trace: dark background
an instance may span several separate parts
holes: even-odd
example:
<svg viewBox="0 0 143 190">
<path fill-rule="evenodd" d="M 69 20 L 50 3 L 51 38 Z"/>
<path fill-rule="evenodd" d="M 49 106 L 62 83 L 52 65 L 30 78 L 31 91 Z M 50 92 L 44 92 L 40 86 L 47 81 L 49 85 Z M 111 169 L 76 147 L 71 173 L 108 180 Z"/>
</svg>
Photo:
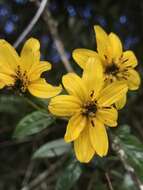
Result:
<svg viewBox="0 0 143 190">
<path fill-rule="evenodd" d="M 137 68 L 142 78 L 143 66 L 142 68 L 143 60 L 143 0 L 87 0 L 51 0 L 48 5 L 48 9 L 57 23 L 57 29 L 61 40 L 65 48 L 66 54 L 73 68 L 79 73 L 81 73 L 80 69 L 74 62 L 71 55 L 73 49 L 80 48 L 96 49 L 95 35 L 94 32 L 93 27 L 96 23 L 100 25 L 108 32 L 114 32 L 119 35 L 123 43 L 124 50 L 130 49 L 134 51 L 138 59 L 139 64 Z M 65 129 L 66 123 L 60 120 L 57 121 L 55 125 L 58 129 L 48 134 L 46 130 L 37 135 L 31 136 L 19 142 L 12 137 L 16 124 L 27 114 L 34 110 L 30 105 L 22 101 L 20 97 L 11 95 L 10 93 L 2 89 L 0 92 L 0 190 L 17 190 L 21 189 L 22 183 L 29 164 L 31 164 L 31 157 L 34 151 L 41 145 L 48 141 L 59 137 L 63 137 Z M 37 7 L 34 1 L 22 0 L 0 0 L 0 38 L 6 39 L 9 43 L 13 44 L 31 20 L 37 10 Z M 46 60 L 52 63 L 53 70 L 44 75 L 53 84 L 58 84 L 61 80 L 62 75 L 67 72 L 56 49 L 53 39 L 47 26 L 42 16 L 29 34 L 28 33 L 27 39 L 32 36 L 38 38 L 41 44 L 41 59 Z M 130 92 L 128 96 L 128 101 L 126 107 L 120 111 L 119 125 L 130 125 L 131 133 L 135 135 L 142 143 L 143 139 L 143 116 L 143 95 L 142 84 L 138 92 Z M 73 188 L 74 189 L 102 190 L 107 189 L 112 190 L 108 187 L 102 166 L 89 164 L 82 166 L 84 172 L 77 183 Z M 49 162 L 47 159 L 41 159 L 33 162 L 34 164 L 31 176 L 32 179 L 49 167 Z M 115 190 L 121 189 L 126 190 L 131 187 L 132 190 L 134 188 L 129 185 L 121 188 L 120 184 L 123 180 L 120 175 L 111 176 Z M 95 177 L 98 182 L 89 189 L 89 181 L 94 170 L 98 170 Z M 125 172 L 122 166 L 119 166 L 117 161 L 112 166 L 113 171 L 117 169 L 121 175 Z M 44 190 L 44 186 L 40 185 L 35 190 Z M 23 43 L 16 49 L 20 53 Z M 50 161 L 51 163 L 55 162 L 58 158 Z M 106 164 L 109 160 L 105 160 L 105 166 L 109 168 Z M 102 185 L 97 187 L 99 180 Z M 59 172 L 62 171 L 62 165 Z M 130 182 L 130 178 L 126 181 Z M 52 185 L 51 189 L 55 189 Z M 101 162 L 100 158 L 98 161 Z"/>
</svg>

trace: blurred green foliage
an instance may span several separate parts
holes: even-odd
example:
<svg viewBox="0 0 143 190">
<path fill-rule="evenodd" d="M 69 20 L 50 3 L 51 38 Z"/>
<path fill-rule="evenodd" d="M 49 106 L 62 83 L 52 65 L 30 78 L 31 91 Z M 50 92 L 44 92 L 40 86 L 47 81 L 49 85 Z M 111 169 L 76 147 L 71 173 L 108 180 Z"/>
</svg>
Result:
<svg viewBox="0 0 143 190">
<path fill-rule="evenodd" d="M 121 149 L 125 151 L 125 161 L 134 170 L 133 177 L 124 165 L 117 152 L 112 147 L 112 142 L 110 139 L 110 150 L 107 157 L 103 158 L 95 157 L 90 164 L 81 164 L 75 160 L 72 150 L 72 146 L 60 139 L 64 136 L 67 121 L 56 119 L 42 111 L 47 108 L 48 100 L 39 101 L 34 98 L 30 97 L 31 103 L 25 100 L 25 97 L 20 97 L 10 92 L 5 89 L 0 91 L 0 115 L 1 113 L 0 123 L 0 190 L 25 190 L 21 187 L 33 186 L 31 189 L 38 190 L 52 189 L 61 190 L 76 190 L 80 189 L 91 190 L 141 190 L 140 183 L 143 183 L 143 116 L 143 103 L 142 99 L 143 93 L 141 84 L 140 91 L 129 93 L 127 105 L 119 114 L 119 125 L 118 129 L 113 129 L 109 131 L 116 137 L 116 142 Z M 92 49 L 96 48 L 95 38 L 93 28 L 93 24 L 99 24 L 104 27 L 108 32 L 112 31 L 118 34 L 121 38 L 124 45 L 124 49 L 132 49 L 136 54 L 139 61 L 138 69 L 142 79 L 143 43 L 143 1 L 121 0 L 114 1 L 112 0 L 91 0 L 87 1 L 79 0 L 76 1 L 72 0 L 50 0 L 48 7 L 54 19 L 56 20 L 58 33 L 64 45 L 67 56 L 71 64 L 77 73 L 81 73 L 80 69 L 74 62 L 71 56 L 72 50 L 79 47 Z M 12 45 L 25 28 L 37 10 L 34 1 L 24 0 L 4 0 L 0 2 L 0 38 L 6 38 Z M 42 73 L 44 77 L 53 84 L 57 84 L 61 81 L 61 77 L 66 71 L 58 54 L 49 30 L 42 16 L 36 25 L 29 34 L 27 38 L 32 36 L 38 38 L 41 43 L 41 59 L 51 61 L 53 69 L 47 73 Z M 41 176 L 44 176 L 45 172 L 49 172 L 38 182 Z M 18 53 L 23 45 L 22 44 L 18 48 Z M 35 104 L 41 109 L 37 111 Z M 36 185 L 32 184 L 36 181 Z"/>
</svg>

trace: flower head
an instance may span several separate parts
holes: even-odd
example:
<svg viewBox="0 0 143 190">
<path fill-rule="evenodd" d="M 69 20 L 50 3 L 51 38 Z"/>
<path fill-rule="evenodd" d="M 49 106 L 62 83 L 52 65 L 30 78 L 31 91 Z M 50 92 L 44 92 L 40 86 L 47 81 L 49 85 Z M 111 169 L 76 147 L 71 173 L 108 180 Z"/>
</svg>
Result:
<svg viewBox="0 0 143 190">
<path fill-rule="evenodd" d="M 127 84 L 129 89 L 131 90 L 135 90 L 139 88 L 140 83 L 140 79 L 139 75 L 135 69 L 134 69 L 137 65 L 137 61 L 136 57 L 133 52 L 133 51 L 128 50 L 123 52 L 123 50 L 121 42 L 119 38 L 116 34 L 112 33 L 108 34 L 99 26 L 94 26 L 95 34 L 96 34 L 97 52 L 91 50 L 85 49 L 77 49 L 73 51 L 73 57 L 78 64 L 84 69 L 86 64 L 89 57 L 94 57 L 101 60 L 104 70 L 104 79 L 107 85 L 115 81 L 121 81 Z M 122 98 L 120 103 L 123 104 L 125 103 L 125 98 L 126 97 Z M 120 105 L 121 107 L 124 105 Z"/>
<path fill-rule="evenodd" d="M 69 95 L 60 95 L 56 97 L 52 98 L 49 104 L 49 108 L 50 112 L 58 116 L 65 116 L 70 117 L 67 128 L 65 136 L 65 141 L 68 142 L 74 141 L 74 147 L 77 159 L 82 162 L 89 162 L 92 158 L 95 153 L 101 156 L 106 156 L 108 149 L 108 139 L 105 127 L 105 125 L 112 127 L 115 127 L 117 124 L 117 110 L 112 105 L 123 96 L 127 91 L 127 85 L 122 82 L 115 82 L 105 87 L 104 82 L 103 72 L 103 68 L 99 60 L 95 60 L 94 58 L 89 58 L 84 71 L 81 79 L 76 73 L 71 73 L 64 75 L 62 81 L 65 88 Z"/>
<path fill-rule="evenodd" d="M 23 94 L 24 93 L 28 90 L 32 95 L 42 98 L 48 98 L 56 95 L 61 92 L 61 87 L 55 87 L 49 84 L 42 78 L 41 77 L 42 72 L 46 71 L 51 69 L 51 64 L 45 61 L 40 61 L 40 45 L 38 40 L 33 38 L 30 38 L 30 39 L 26 41 L 20 55 L 20 57 L 15 50 L 9 43 L 4 40 L 0 40 L 0 88 L 2 88 L 6 86 L 10 87 L 16 91 Z"/>
</svg>

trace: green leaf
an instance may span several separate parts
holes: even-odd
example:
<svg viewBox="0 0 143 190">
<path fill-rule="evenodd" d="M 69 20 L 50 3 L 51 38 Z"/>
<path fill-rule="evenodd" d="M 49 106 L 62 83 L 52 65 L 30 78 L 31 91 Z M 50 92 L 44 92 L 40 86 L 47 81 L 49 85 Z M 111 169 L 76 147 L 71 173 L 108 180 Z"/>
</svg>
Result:
<svg viewBox="0 0 143 190">
<path fill-rule="evenodd" d="M 125 152 L 127 156 L 127 160 L 130 165 L 134 168 L 136 173 L 142 182 L 143 180 L 143 145 L 137 137 L 130 133 L 129 127 L 127 126 L 122 126 L 121 125 L 120 130 L 117 131 L 118 133 L 119 142 L 121 147 Z"/>
<path fill-rule="evenodd" d="M 66 167 L 64 169 L 62 173 L 58 179 L 57 181 L 55 190 L 69 190 L 74 186 L 76 182 L 79 178 L 80 177 L 82 172 L 81 170 L 80 163 L 75 160 L 71 160 L 73 161 L 70 161 Z"/>
<path fill-rule="evenodd" d="M 49 142 L 43 145 L 34 153 L 33 158 L 39 158 L 52 157 L 59 156 L 70 150 L 71 146 L 71 144 L 67 143 L 69 144 L 65 143 L 66 142 L 62 139 L 57 139 L 59 140 L 55 140 L 51 142 Z"/>
<path fill-rule="evenodd" d="M 0 112 L 5 113 L 16 114 L 19 110 L 20 109 L 16 109 L 20 107 L 19 105 L 22 103 L 22 99 L 19 97 L 18 96 L 16 97 L 12 95 L 2 95 L 4 94 L 0 95 Z"/>
<path fill-rule="evenodd" d="M 29 135 L 32 135 L 37 133 L 44 129 L 53 123 L 56 120 L 51 116 L 47 114 L 49 113 L 45 113 L 40 111 L 36 111 L 34 112 L 33 112 L 28 115 L 21 120 L 16 127 L 13 137 L 16 138 L 23 138 Z"/>
</svg>

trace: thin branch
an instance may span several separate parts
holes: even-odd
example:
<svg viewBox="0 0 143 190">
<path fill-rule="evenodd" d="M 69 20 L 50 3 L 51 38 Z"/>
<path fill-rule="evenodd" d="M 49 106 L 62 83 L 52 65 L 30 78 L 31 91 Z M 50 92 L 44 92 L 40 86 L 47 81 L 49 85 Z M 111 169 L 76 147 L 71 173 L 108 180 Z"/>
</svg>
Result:
<svg viewBox="0 0 143 190">
<path fill-rule="evenodd" d="M 120 147 L 120 144 L 119 144 L 117 139 L 115 138 L 113 141 L 112 147 L 114 151 L 115 151 L 118 156 L 124 167 L 124 168 L 130 176 L 134 183 L 138 189 L 139 190 L 143 190 L 143 185 L 137 176 L 133 167 L 127 162 L 126 155 L 125 151 Z"/>
<path fill-rule="evenodd" d="M 27 185 L 29 180 L 32 175 L 32 174 L 34 167 L 34 162 L 30 161 L 30 164 L 29 164 L 27 169 L 25 175 L 24 179 L 22 183 L 22 186 L 26 186 Z"/>
<path fill-rule="evenodd" d="M 89 183 L 87 189 L 88 190 L 90 190 L 94 187 L 95 181 L 96 172 L 94 172 L 91 177 L 89 181 Z"/>
<path fill-rule="evenodd" d="M 49 171 L 46 171 L 44 172 L 39 175 L 28 185 L 24 186 L 21 190 L 30 190 L 36 187 L 37 185 L 38 187 L 38 184 L 42 183 L 42 181 L 46 179 L 48 177 L 49 173 Z"/>
<path fill-rule="evenodd" d="M 43 14 L 43 18 L 45 22 L 47 25 L 52 37 L 58 53 L 59 53 L 60 56 L 64 66 L 67 71 L 68 72 L 72 72 L 74 71 L 68 59 L 65 51 L 64 46 L 61 39 L 60 39 L 57 28 L 57 23 L 52 16 L 48 8 L 48 5 L 47 7 L 44 11 Z M 38 6 L 39 5 L 39 1 L 36 1 L 36 5 Z"/>
<path fill-rule="evenodd" d="M 57 168 L 61 166 L 63 162 L 67 159 L 67 156 L 66 155 L 64 156 L 54 164 L 51 165 L 49 169 L 44 172 L 40 174 L 30 183 L 26 186 L 22 187 L 22 189 L 20 190 L 30 190 L 34 189 L 46 179 L 51 173 L 55 172 Z"/>
<path fill-rule="evenodd" d="M 105 172 L 105 176 L 108 184 L 108 186 L 110 190 L 114 190 L 114 188 L 113 188 L 111 180 L 108 172 Z"/>
<path fill-rule="evenodd" d="M 24 39 L 29 33 L 35 25 L 39 19 L 45 8 L 48 0 L 42 0 L 40 4 L 39 3 L 39 7 L 36 13 L 28 25 L 18 38 L 14 44 L 14 47 L 17 48 Z"/>
<path fill-rule="evenodd" d="M 49 188 L 45 182 L 41 183 L 41 184 L 40 188 L 41 186 L 41 190 L 47 190 L 48 189 L 49 190 Z"/>
<path fill-rule="evenodd" d="M 34 102 L 30 99 L 26 97 L 22 98 L 31 106 L 37 110 L 38 110 L 45 113 L 46 112 L 47 114 L 47 110 L 46 109 L 41 107 Z"/>
</svg>

